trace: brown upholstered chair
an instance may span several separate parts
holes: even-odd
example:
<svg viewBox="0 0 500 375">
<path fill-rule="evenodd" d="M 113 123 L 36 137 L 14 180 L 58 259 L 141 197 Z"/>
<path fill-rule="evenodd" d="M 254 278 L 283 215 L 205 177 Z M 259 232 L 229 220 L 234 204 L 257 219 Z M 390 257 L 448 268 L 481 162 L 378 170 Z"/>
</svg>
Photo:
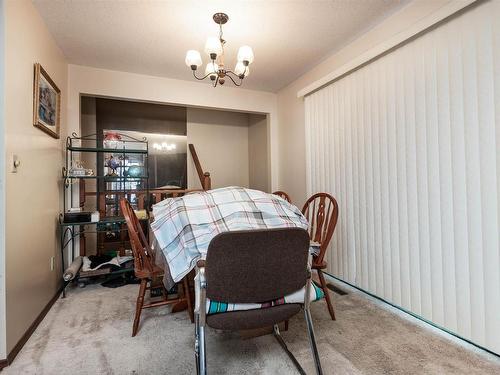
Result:
<svg viewBox="0 0 500 375">
<path fill-rule="evenodd" d="M 139 221 L 134 211 L 129 202 L 125 199 L 120 199 L 120 206 L 126 222 L 130 241 L 134 257 L 134 266 L 135 276 L 141 280 L 136 306 L 136 311 L 133 325 L 132 338 L 136 335 L 138 330 L 142 309 L 183 302 L 187 303 L 189 316 L 192 322 L 194 321 L 193 313 L 187 280 L 187 278 L 183 279 L 182 283 L 183 297 L 168 299 L 168 295 L 167 291 L 163 286 L 163 300 L 161 301 L 144 304 L 145 291 L 151 289 L 151 281 L 160 279 L 163 275 L 164 270 L 155 264 L 154 253 L 149 244 L 145 236 Z"/>
<path fill-rule="evenodd" d="M 274 326 L 275 337 L 300 371 L 304 373 L 299 363 L 288 349 L 279 332 L 278 323 L 287 320 L 299 312 L 303 306 L 311 346 L 318 375 L 322 373 L 309 307 L 310 303 L 309 297 L 311 282 L 311 273 L 308 262 L 309 254 L 309 237 L 306 230 L 298 228 L 283 228 L 279 229 L 223 232 L 214 237 L 209 244 L 206 261 L 199 261 L 197 265 L 197 275 L 195 279 L 196 295 L 195 322 L 195 355 L 198 374 L 206 374 L 205 325 L 222 330 L 243 330 Z M 264 308 L 240 311 L 232 311 L 207 314 L 206 309 L 207 299 L 227 303 L 262 303 L 279 299 L 307 286 L 304 304 L 282 304 Z"/>
<path fill-rule="evenodd" d="M 324 193 L 317 193 L 310 197 L 305 204 L 302 211 L 309 223 L 309 232 L 311 241 L 319 243 L 320 249 L 319 255 L 313 258 L 312 269 L 317 271 L 321 288 L 324 292 L 327 305 L 332 320 L 335 320 L 335 315 L 331 300 L 330 294 L 322 271 L 327 268 L 327 263 L 324 259 L 326 252 L 337 223 L 339 211 L 337 201 L 330 194 Z"/>
<path fill-rule="evenodd" d="M 281 197 L 289 203 L 291 203 L 291 199 L 289 195 L 286 192 L 282 191 L 276 191 L 271 194 Z"/>
</svg>

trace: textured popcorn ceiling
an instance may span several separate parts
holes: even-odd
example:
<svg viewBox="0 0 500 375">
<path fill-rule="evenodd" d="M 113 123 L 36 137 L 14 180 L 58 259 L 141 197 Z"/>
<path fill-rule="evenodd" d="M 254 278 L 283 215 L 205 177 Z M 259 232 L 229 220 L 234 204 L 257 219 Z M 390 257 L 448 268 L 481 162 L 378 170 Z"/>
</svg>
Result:
<svg viewBox="0 0 500 375">
<path fill-rule="evenodd" d="M 276 91 L 290 83 L 329 55 L 357 37 L 409 2 L 404 0 L 256 1 L 227 0 L 223 1 L 124 1 L 112 0 L 104 1 L 32 0 L 70 63 L 123 71 L 188 80 L 192 79 L 190 70 L 184 63 L 185 52 L 189 49 L 198 49 L 207 63 L 203 49 L 206 36 L 218 34 L 218 27 L 212 20 L 212 14 L 218 11 L 227 13 L 230 19 L 223 29 L 226 41 L 226 66 L 233 70 L 239 45 L 248 44 L 254 49 L 255 59 L 245 87 L 270 91 Z"/>
</svg>

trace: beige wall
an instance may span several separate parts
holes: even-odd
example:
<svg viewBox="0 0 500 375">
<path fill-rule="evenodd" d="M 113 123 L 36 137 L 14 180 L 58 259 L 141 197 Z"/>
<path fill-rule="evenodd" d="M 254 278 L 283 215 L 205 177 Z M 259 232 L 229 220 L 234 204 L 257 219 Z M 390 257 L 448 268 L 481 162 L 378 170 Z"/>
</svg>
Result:
<svg viewBox="0 0 500 375">
<path fill-rule="evenodd" d="M 270 188 L 269 183 L 269 173 L 268 142 L 268 127 L 266 115 L 254 115 L 252 114 L 248 116 L 248 144 L 249 176 L 249 187 L 253 189 L 269 192 Z"/>
<path fill-rule="evenodd" d="M 5 96 L 4 85 L 4 67 L 5 63 L 4 44 L 4 3 L 0 0 L 0 91 L 1 89 L 0 98 L 0 359 L 6 358 L 6 340 L 5 293 L 5 168 L 6 166 L 4 149 L 5 145 L 4 136 L 4 100 Z"/>
<path fill-rule="evenodd" d="M 212 188 L 216 188 L 228 186 L 238 186 L 249 187 L 248 115 L 242 113 L 192 108 L 187 108 L 187 135 L 188 143 L 194 144 L 203 169 L 211 173 L 212 179 Z M 193 159 L 188 154 L 188 188 L 200 188 L 201 184 L 194 165 Z"/>
<path fill-rule="evenodd" d="M 29 0 L 10 0 L 5 2 L 5 46 L 6 50 L 5 83 L 5 136 L 7 161 L 14 153 L 19 156 L 21 163 L 18 173 L 6 172 L 6 286 L 7 352 L 11 350 L 56 292 L 61 283 L 59 265 L 54 271 L 50 271 L 50 257 L 55 256 L 58 266 L 57 220 L 62 200 L 61 168 L 63 164 L 62 143 L 65 137 L 67 70 L 67 64 L 63 55 L 52 39 L 45 25 Z M 39 61 L 62 91 L 61 122 L 61 140 L 54 139 L 32 125 L 33 107 L 33 64 Z"/>
<path fill-rule="evenodd" d="M 411 3 L 400 11 L 387 18 L 386 20 L 322 62 L 286 87 L 278 92 L 279 152 L 279 188 L 289 193 L 293 201 L 300 207 L 307 197 L 306 187 L 306 167 L 304 105 L 303 98 L 296 97 L 298 91 L 358 58 L 371 49 L 381 45 L 418 23 L 427 16 L 434 14 L 453 0 L 419 0 Z"/>
</svg>

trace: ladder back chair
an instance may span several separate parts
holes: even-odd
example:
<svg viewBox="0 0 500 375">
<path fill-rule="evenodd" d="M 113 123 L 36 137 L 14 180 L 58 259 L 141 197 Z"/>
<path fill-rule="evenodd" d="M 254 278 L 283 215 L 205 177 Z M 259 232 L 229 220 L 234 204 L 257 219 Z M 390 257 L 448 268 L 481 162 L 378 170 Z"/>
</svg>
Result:
<svg viewBox="0 0 500 375">
<path fill-rule="evenodd" d="M 331 300 L 330 294 L 322 271 L 327 268 L 327 263 L 324 259 L 327 249 L 335 229 L 337 223 L 339 212 L 338 204 L 334 197 L 327 193 L 316 193 L 307 200 L 302 210 L 303 214 L 309 222 L 309 233 L 311 241 L 318 243 L 320 247 L 319 254 L 313 258 L 312 269 L 317 271 L 320 285 L 324 293 L 331 320 L 335 320 L 335 315 Z"/>
<path fill-rule="evenodd" d="M 301 374 L 306 374 L 297 360 L 288 349 L 279 331 L 278 323 L 288 319 L 297 314 L 303 306 L 308 334 L 317 374 L 322 374 L 321 365 L 316 345 L 310 312 L 311 272 L 309 266 L 309 237 L 306 230 L 299 228 L 279 228 L 281 229 L 233 231 L 220 233 L 211 240 L 208 248 L 206 261 L 198 261 L 196 279 L 195 338 L 195 354 L 197 374 L 207 374 L 206 363 L 205 325 L 216 329 L 233 331 L 269 327 L 274 327 L 274 336 L 290 358 Z M 236 303 L 265 303 L 266 307 L 213 313 L 207 312 L 207 301 L 223 301 L 224 305 Z M 304 303 L 273 304 L 265 302 L 278 300 L 305 287 Z"/>
<path fill-rule="evenodd" d="M 289 195 L 286 192 L 282 191 L 276 191 L 271 194 L 281 197 L 289 203 L 291 203 L 291 199 Z"/>
<path fill-rule="evenodd" d="M 186 276 L 183 280 L 182 285 L 183 295 L 176 298 L 168 299 L 168 291 L 163 287 L 163 300 L 146 304 L 144 302 L 146 290 L 150 290 L 153 280 L 162 277 L 164 272 L 162 268 L 156 265 L 154 252 L 150 246 L 137 217 L 129 201 L 123 198 L 120 201 L 120 207 L 126 221 L 129 236 L 134 258 L 134 268 L 135 276 L 141 281 L 136 305 L 136 309 L 132 333 L 132 338 L 136 335 L 138 330 L 142 309 L 183 302 L 187 304 L 191 322 L 194 321 L 193 311 L 191 307 L 191 301 L 189 289 Z"/>
</svg>

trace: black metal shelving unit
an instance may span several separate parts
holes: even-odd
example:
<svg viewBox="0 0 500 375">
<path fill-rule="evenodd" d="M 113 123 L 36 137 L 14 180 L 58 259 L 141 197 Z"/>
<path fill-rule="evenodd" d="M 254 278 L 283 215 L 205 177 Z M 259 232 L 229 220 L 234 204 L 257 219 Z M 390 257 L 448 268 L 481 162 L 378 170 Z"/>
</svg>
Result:
<svg viewBox="0 0 500 375">
<path fill-rule="evenodd" d="M 124 134 L 120 134 L 120 140 L 113 143 L 114 147 L 105 147 L 104 135 L 94 134 L 79 137 L 75 132 L 67 138 L 66 147 L 66 163 L 62 175 L 64 183 L 65 195 L 63 209 L 59 219 L 61 257 L 63 275 L 66 267 L 75 259 L 75 240 L 91 233 L 97 233 L 98 253 L 106 249 L 98 243 L 105 240 L 105 235 L 111 232 L 119 235 L 119 243 L 128 243 L 127 231 L 124 218 L 120 216 L 119 201 L 120 197 L 126 197 L 137 208 L 139 194 L 143 196 L 143 208 L 149 207 L 148 164 L 148 144 L 147 139 L 136 139 Z M 86 181 L 95 181 L 95 192 L 91 192 L 89 196 L 95 195 L 95 211 L 99 211 L 100 215 L 99 222 L 64 222 L 64 213 L 68 212 L 68 207 L 82 207 L 82 195 L 80 189 L 85 188 Z M 81 161 L 81 156 L 86 153 L 91 153 L 95 154 L 96 168 L 93 175 L 72 175 L 72 168 L 76 161 Z M 104 163 L 108 157 L 113 157 L 119 159 L 121 164 L 111 168 Z M 113 271 L 101 275 L 97 274 L 94 276 L 111 276 L 127 272 L 132 272 L 134 269 Z M 129 175 L 130 167 L 138 167 L 142 173 L 134 176 Z M 68 259 L 64 256 L 67 248 L 70 248 Z M 64 282 L 63 297 L 65 296 L 65 288 L 69 282 Z M 129 162 L 132 155 L 135 162 Z M 78 275 L 74 280 L 80 279 Z M 109 174 L 112 169 L 113 174 Z"/>
</svg>

